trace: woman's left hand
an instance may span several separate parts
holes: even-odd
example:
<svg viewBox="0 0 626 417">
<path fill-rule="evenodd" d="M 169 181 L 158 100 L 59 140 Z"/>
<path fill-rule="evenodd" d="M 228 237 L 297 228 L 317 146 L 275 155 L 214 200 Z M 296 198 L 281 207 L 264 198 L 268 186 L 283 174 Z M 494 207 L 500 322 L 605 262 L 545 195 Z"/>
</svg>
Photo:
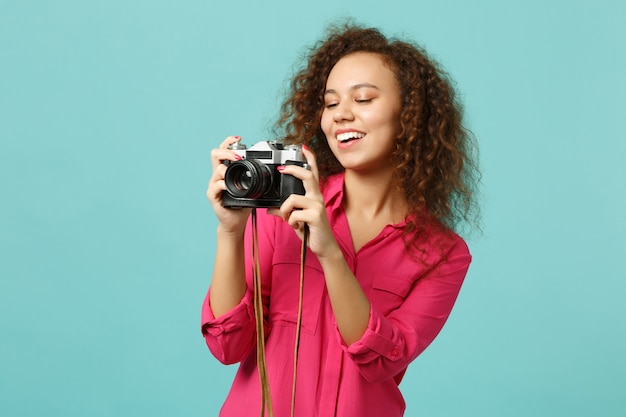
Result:
<svg viewBox="0 0 626 417">
<path fill-rule="evenodd" d="M 332 232 L 326 213 L 324 200 L 320 189 L 318 169 L 315 156 L 307 147 L 303 145 L 303 152 L 310 169 L 294 165 L 287 165 L 280 169 L 283 175 L 291 175 L 303 181 L 305 195 L 293 194 L 284 201 L 280 208 L 268 209 L 268 213 L 280 217 L 290 225 L 302 240 L 305 224 L 309 226 L 309 236 L 307 245 L 320 259 L 328 255 L 336 254 L 339 249 L 337 242 Z"/>
</svg>

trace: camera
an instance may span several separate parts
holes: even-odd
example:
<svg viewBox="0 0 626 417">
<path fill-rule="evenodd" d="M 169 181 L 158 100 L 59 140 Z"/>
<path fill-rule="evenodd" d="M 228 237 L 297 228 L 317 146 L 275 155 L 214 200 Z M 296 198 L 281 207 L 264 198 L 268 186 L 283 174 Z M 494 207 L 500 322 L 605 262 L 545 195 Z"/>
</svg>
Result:
<svg viewBox="0 0 626 417">
<path fill-rule="evenodd" d="M 300 145 L 288 145 L 275 141 L 261 141 L 248 148 L 244 144 L 238 143 L 231 144 L 229 148 L 243 158 L 238 161 L 223 161 L 227 166 L 225 177 L 226 190 L 222 194 L 222 206 L 230 208 L 262 208 L 279 207 L 292 194 L 306 194 L 301 180 L 289 174 L 281 174 L 276 167 L 283 165 L 293 165 L 306 166 Z"/>
</svg>

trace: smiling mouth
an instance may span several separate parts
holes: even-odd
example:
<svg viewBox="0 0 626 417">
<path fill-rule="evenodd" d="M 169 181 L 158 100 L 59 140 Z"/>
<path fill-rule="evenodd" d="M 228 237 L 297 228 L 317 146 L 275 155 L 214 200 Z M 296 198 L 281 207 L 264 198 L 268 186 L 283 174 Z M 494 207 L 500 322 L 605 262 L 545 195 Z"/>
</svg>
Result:
<svg viewBox="0 0 626 417">
<path fill-rule="evenodd" d="M 363 138 L 366 134 L 364 133 L 352 131 L 350 132 L 341 133 L 336 136 L 338 141 L 341 143 L 347 143 L 351 141 Z"/>
</svg>

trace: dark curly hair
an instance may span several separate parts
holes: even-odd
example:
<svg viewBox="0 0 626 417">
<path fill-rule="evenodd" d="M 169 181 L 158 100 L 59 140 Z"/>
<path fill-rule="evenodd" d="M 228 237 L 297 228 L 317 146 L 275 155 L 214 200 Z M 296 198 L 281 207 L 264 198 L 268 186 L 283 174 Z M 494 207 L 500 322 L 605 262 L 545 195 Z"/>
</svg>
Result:
<svg viewBox="0 0 626 417">
<path fill-rule="evenodd" d="M 401 131 L 397 140 L 397 147 L 389 162 L 396 165 L 394 185 L 405 196 L 410 213 L 406 233 L 413 242 L 421 230 L 425 231 L 428 224 L 436 224 L 458 232 L 478 225 L 478 211 L 475 196 L 479 175 L 477 167 L 477 150 L 473 135 L 462 124 L 462 106 L 457 100 L 452 80 L 427 54 L 420 46 L 404 41 L 385 37 L 378 29 L 361 27 L 353 23 L 330 26 L 326 37 L 311 48 L 306 59 L 306 66 L 298 71 L 292 81 L 277 124 L 286 141 L 305 144 L 316 153 L 321 181 L 329 176 L 342 171 L 342 167 L 331 151 L 320 125 L 327 79 L 332 68 L 342 57 L 357 52 L 377 53 L 394 73 L 401 90 L 402 108 L 400 118 Z"/>
</svg>

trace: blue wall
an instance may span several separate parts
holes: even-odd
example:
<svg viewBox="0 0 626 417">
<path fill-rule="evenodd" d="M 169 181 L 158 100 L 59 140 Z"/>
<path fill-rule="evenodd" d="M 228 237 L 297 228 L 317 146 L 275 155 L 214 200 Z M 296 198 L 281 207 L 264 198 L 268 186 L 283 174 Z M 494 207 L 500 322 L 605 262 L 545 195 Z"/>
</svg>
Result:
<svg viewBox="0 0 626 417">
<path fill-rule="evenodd" d="M 0 1 L 0 414 L 7 416 L 216 416 L 235 370 L 212 359 L 199 332 L 200 306 L 211 276 L 216 221 L 203 194 L 211 171 L 209 153 L 226 135 L 241 135 L 248 144 L 267 137 L 282 89 L 301 53 L 319 37 L 328 20 L 348 15 L 389 33 L 418 39 L 454 75 L 465 103 L 469 124 L 480 142 L 483 173 L 484 235 L 469 239 L 475 260 L 450 321 L 436 342 L 411 366 L 402 387 L 408 402 L 407 416 L 622 416 L 626 414 L 626 266 L 625 134 L 617 125 L 626 110 L 626 3 L 615 0 L 443 1 L 284 1 L 244 2 L 177 1 Z"/>
</svg>

